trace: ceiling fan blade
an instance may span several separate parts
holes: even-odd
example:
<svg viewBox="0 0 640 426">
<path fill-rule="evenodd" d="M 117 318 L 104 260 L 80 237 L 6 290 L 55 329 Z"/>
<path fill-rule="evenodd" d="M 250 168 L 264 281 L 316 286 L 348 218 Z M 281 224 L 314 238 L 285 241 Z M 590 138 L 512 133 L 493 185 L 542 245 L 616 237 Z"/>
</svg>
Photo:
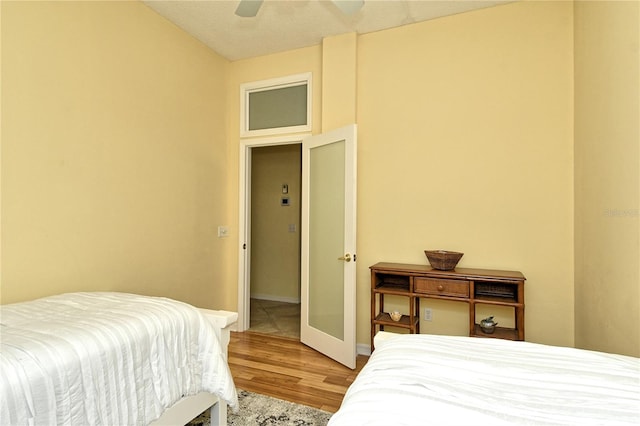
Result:
<svg viewBox="0 0 640 426">
<path fill-rule="evenodd" d="M 353 15 L 360 10 L 360 9 L 364 4 L 364 0 L 333 0 L 333 3 L 345 14 L 350 16 Z"/>
<path fill-rule="evenodd" d="M 264 0 L 241 0 L 235 12 L 235 14 L 241 17 L 255 17 L 263 1 Z"/>
</svg>

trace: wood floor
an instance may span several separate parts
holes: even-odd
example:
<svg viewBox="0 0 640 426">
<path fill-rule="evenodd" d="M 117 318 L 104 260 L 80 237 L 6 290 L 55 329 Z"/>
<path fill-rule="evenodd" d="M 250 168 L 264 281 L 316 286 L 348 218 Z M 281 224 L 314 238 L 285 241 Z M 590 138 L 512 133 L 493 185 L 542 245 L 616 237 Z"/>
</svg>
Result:
<svg viewBox="0 0 640 426">
<path fill-rule="evenodd" d="M 369 358 L 358 354 L 356 370 L 352 370 L 330 359 L 301 343 L 296 339 L 268 335 L 251 332 L 232 332 L 229 347 L 229 365 L 237 388 L 267 395 L 331 412 L 337 411 L 347 389 Z"/>
</svg>

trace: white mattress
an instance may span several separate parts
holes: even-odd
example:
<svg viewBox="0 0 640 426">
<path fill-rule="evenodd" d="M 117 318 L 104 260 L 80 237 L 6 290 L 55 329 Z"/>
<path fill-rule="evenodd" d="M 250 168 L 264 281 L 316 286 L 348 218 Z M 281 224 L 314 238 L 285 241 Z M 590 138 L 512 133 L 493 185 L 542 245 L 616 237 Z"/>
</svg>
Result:
<svg viewBox="0 0 640 426">
<path fill-rule="evenodd" d="M 542 425 L 640 425 L 640 359 L 636 358 L 576 349 L 494 339 L 425 335 L 397 335 L 389 339 L 389 333 L 380 332 L 376 339 L 375 350 L 370 359 L 347 392 L 340 409 L 330 420 L 329 426 L 384 425 L 507 425 L 519 424 Z"/>
<path fill-rule="evenodd" d="M 217 395 L 234 409 L 238 406 L 235 386 L 213 327 L 195 307 L 174 300 L 119 293 L 71 293 L 23 303 L 0 306 L 0 424 L 6 425 L 145 425 L 159 417 L 163 411 L 184 396 L 206 391 Z"/>
</svg>

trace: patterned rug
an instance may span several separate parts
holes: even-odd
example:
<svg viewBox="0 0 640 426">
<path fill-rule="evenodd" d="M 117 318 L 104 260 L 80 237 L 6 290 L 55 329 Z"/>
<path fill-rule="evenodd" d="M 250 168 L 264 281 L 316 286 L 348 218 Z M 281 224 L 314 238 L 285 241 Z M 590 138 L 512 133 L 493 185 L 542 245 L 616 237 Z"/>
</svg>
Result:
<svg viewBox="0 0 640 426">
<path fill-rule="evenodd" d="M 317 426 L 326 426 L 332 414 L 315 408 L 286 401 L 259 394 L 238 389 L 239 411 L 236 415 L 229 410 L 227 426 L 306 426 L 310 425 Z M 209 409 L 191 422 L 186 426 L 210 426 Z"/>
</svg>

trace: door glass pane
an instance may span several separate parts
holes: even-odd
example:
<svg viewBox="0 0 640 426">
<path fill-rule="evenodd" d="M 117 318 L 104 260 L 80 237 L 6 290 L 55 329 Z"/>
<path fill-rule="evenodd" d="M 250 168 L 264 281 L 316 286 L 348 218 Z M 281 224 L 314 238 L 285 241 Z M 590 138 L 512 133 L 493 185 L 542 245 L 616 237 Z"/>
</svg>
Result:
<svg viewBox="0 0 640 426">
<path fill-rule="evenodd" d="M 307 84 L 257 91 L 249 93 L 249 109 L 248 107 L 249 118 L 248 122 L 249 130 L 259 130 L 303 125 L 307 125 Z"/>
<path fill-rule="evenodd" d="M 309 222 L 309 268 L 308 321 L 310 326 L 342 340 L 344 339 L 344 262 L 337 259 L 344 255 L 344 226 L 345 204 L 344 198 L 345 174 L 344 170 L 345 154 L 345 141 L 331 144 L 311 149 L 310 154 Z"/>
</svg>

